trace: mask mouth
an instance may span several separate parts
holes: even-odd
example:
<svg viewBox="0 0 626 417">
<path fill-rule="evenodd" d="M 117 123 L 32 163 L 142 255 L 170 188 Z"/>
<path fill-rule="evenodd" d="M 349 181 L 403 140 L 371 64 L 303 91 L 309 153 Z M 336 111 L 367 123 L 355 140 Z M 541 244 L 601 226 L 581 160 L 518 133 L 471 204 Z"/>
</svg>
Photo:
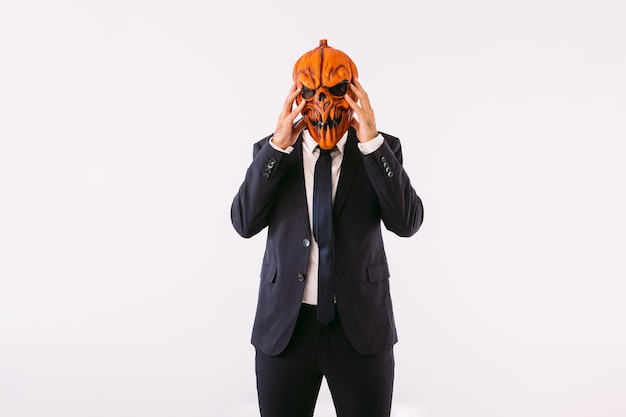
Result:
<svg viewBox="0 0 626 417">
<path fill-rule="evenodd" d="M 325 113 L 320 112 L 317 108 L 312 107 L 304 115 L 308 131 L 314 140 L 324 149 L 330 149 L 335 146 L 348 129 L 350 125 L 350 121 L 352 113 L 351 109 L 347 109 L 342 107 L 336 107 L 332 109 L 328 109 Z"/>
<path fill-rule="evenodd" d="M 341 114 L 334 118 L 330 118 L 325 122 L 324 122 L 320 120 L 315 120 L 311 117 L 309 117 L 309 121 L 312 126 L 317 129 L 333 129 L 337 128 L 340 124 L 343 118 Z"/>
</svg>

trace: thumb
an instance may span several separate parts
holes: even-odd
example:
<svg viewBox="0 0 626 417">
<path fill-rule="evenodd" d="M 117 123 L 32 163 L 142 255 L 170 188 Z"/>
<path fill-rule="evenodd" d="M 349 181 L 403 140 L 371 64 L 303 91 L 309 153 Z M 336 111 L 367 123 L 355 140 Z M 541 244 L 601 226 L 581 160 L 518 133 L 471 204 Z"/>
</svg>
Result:
<svg viewBox="0 0 626 417">
<path fill-rule="evenodd" d="M 293 131 L 296 134 L 298 134 L 302 132 L 306 126 L 305 119 L 303 118 L 301 118 L 294 124 Z"/>
<path fill-rule="evenodd" d="M 358 132 L 360 125 L 360 124 L 357 118 L 353 116 L 350 123 Z"/>
</svg>

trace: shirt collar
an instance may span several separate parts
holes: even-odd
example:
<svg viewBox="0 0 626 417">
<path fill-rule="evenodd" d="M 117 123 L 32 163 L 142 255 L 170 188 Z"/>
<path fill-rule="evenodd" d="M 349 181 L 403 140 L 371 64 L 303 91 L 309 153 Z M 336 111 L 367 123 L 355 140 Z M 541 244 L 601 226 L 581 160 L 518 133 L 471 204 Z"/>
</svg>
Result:
<svg viewBox="0 0 626 417">
<path fill-rule="evenodd" d="M 306 129 L 302 131 L 303 139 L 303 148 L 305 152 L 314 153 L 318 145 Z M 348 131 L 342 136 L 342 138 L 337 142 L 336 147 L 343 156 L 345 147 L 347 141 Z"/>
</svg>

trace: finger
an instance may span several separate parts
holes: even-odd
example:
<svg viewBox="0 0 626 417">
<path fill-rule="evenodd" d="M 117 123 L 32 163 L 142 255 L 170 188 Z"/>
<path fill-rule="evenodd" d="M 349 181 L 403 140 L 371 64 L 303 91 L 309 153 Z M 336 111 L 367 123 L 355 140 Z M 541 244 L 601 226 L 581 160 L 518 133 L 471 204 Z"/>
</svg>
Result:
<svg viewBox="0 0 626 417">
<path fill-rule="evenodd" d="M 359 82 L 358 78 L 354 78 L 351 84 L 354 85 L 359 92 L 364 95 L 367 96 L 367 94 L 361 83 Z"/>
<path fill-rule="evenodd" d="M 284 102 L 282 116 L 284 117 L 288 116 L 291 112 L 293 107 L 293 104 L 296 98 L 301 91 L 301 88 L 296 86 L 295 82 L 292 86 L 288 95 Z"/>
<path fill-rule="evenodd" d="M 353 110 L 358 113 L 361 109 L 359 105 L 348 95 L 343 96 Z"/>
<path fill-rule="evenodd" d="M 362 107 L 367 107 L 367 108 L 371 107 L 370 105 L 369 98 L 367 94 L 358 80 L 358 79 L 355 78 L 350 85 L 351 90 L 353 91 L 361 103 L 360 103 Z"/>
<path fill-rule="evenodd" d="M 295 83 L 292 83 L 289 90 L 287 95 L 285 99 L 285 102 L 288 102 L 290 97 L 292 96 L 295 91 L 296 91 L 297 87 Z"/>
<path fill-rule="evenodd" d="M 357 132 L 359 132 L 360 124 L 357 118 L 355 117 L 354 116 L 351 120 L 350 124 L 354 127 Z"/>
<path fill-rule="evenodd" d="M 301 88 L 300 87 L 296 87 L 291 91 L 290 92 L 286 99 L 285 104 L 285 109 L 289 111 L 285 113 L 288 114 L 292 111 L 293 104 L 296 98 L 300 93 L 301 92 Z"/>
<path fill-rule="evenodd" d="M 297 135 L 298 135 L 305 129 L 306 125 L 305 119 L 304 118 L 300 118 L 296 123 L 293 129 L 293 132 Z"/>
<path fill-rule="evenodd" d="M 350 88 L 352 91 L 356 96 L 361 103 L 362 107 L 365 103 L 369 104 L 369 102 L 367 94 L 364 90 L 355 84 L 350 84 Z"/>
<path fill-rule="evenodd" d="M 345 97 L 347 102 L 353 110 L 356 116 L 360 119 L 361 118 L 366 119 L 370 116 L 369 115 L 359 104 L 350 97 L 347 94 Z"/>
<path fill-rule="evenodd" d="M 306 104 L 306 100 L 302 100 L 296 107 L 296 108 L 292 110 L 288 117 L 289 117 L 290 123 L 294 123 L 293 122 L 297 116 L 301 113 L 304 108 Z"/>
</svg>

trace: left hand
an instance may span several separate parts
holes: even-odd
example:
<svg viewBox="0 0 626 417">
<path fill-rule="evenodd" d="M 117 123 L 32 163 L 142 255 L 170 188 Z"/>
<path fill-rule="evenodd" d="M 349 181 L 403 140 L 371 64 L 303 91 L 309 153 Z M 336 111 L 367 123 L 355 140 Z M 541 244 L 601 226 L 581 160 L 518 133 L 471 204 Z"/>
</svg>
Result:
<svg viewBox="0 0 626 417">
<path fill-rule="evenodd" d="M 353 110 L 357 117 L 352 118 L 351 124 L 356 130 L 359 141 L 363 143 L 371 140 L 378 136 L 378 131 L 376 127 L 375 116 L 367 94 L 356 78 L 355 77 L 350 85 L 350 89 L 353 91 L 357 98 L 356 102 L 347 94 L 344 96 L 346 101 Z"/>
</svg>

